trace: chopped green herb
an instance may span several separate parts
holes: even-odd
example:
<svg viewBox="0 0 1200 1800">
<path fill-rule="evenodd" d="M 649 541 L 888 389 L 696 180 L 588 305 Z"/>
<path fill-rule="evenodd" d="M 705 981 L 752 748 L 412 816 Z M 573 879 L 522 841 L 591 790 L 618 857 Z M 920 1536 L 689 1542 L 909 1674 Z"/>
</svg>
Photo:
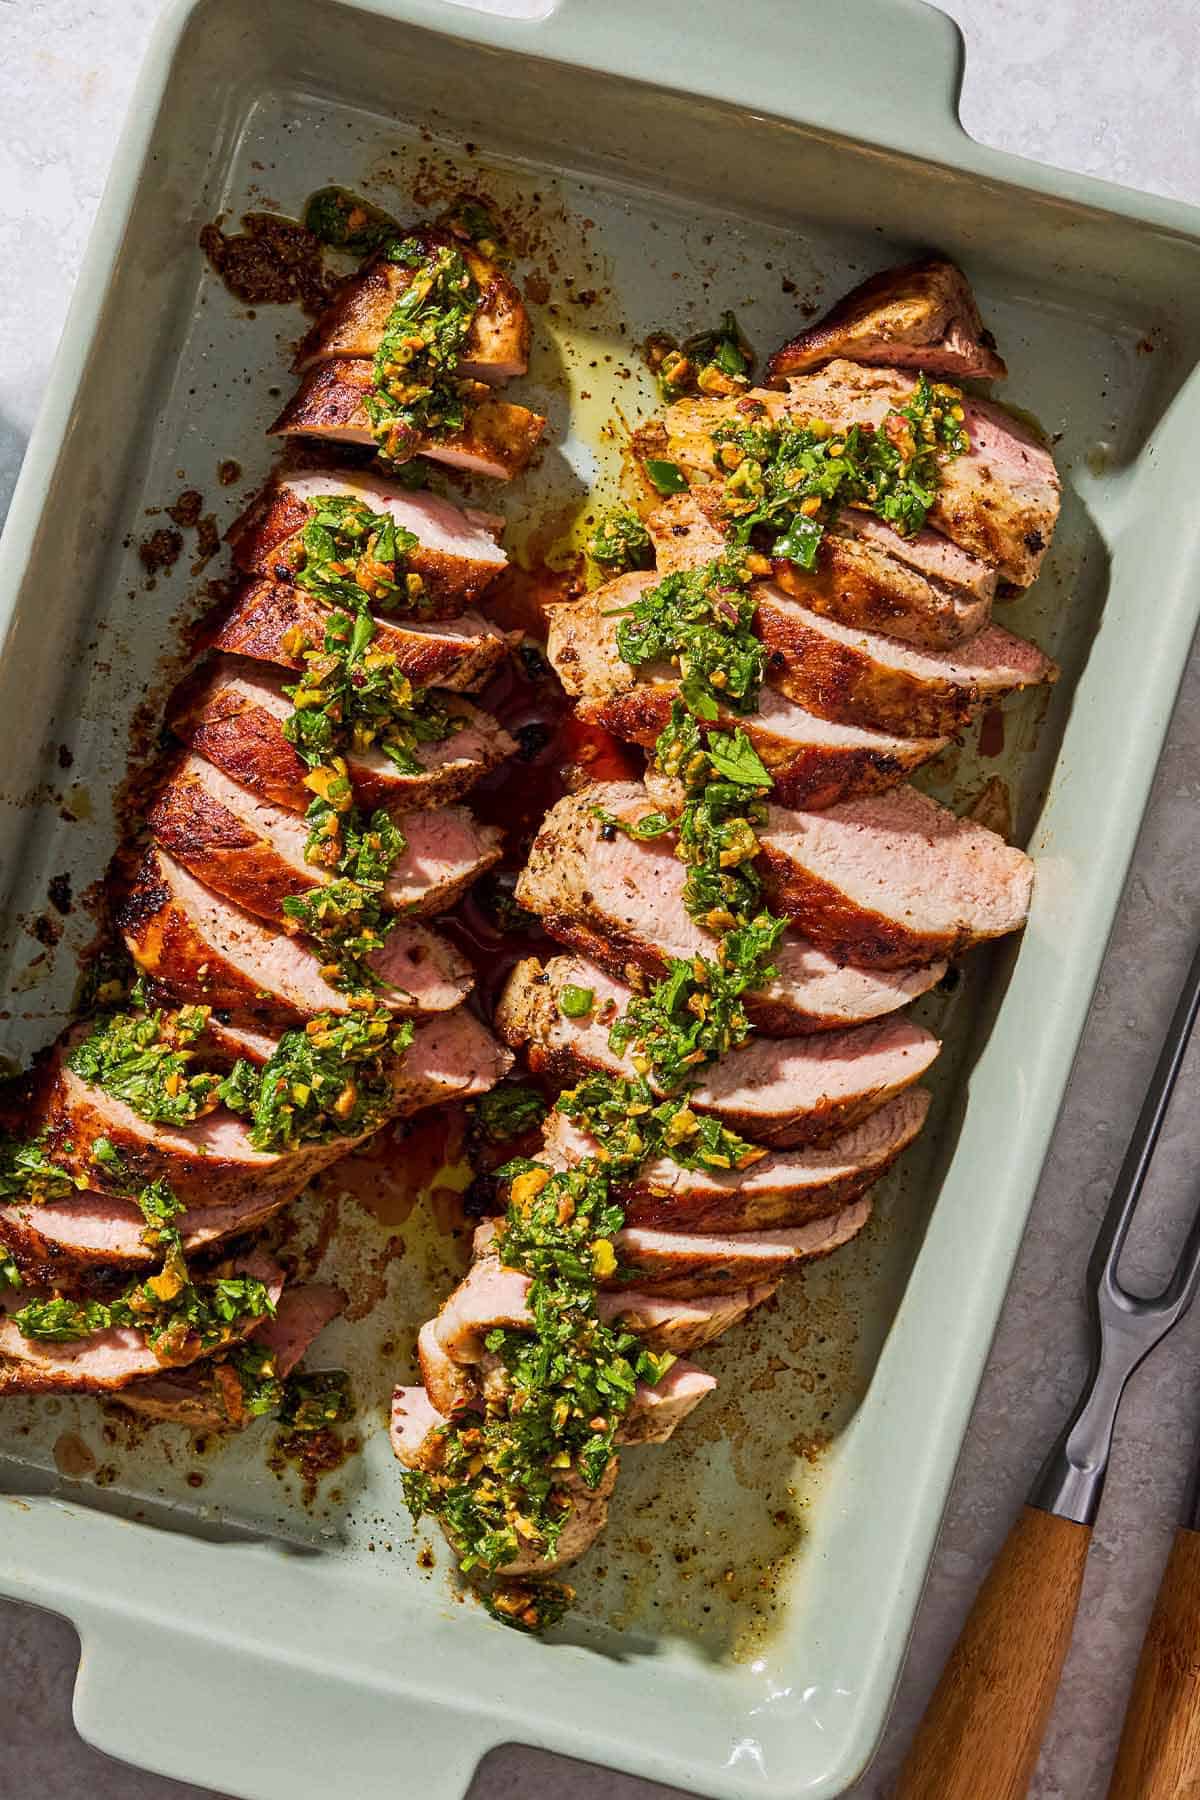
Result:
<svg viewBox="0 0 1200 1800">
<path fill-rule="evenodd" d="M 23 1200 L 38 1204 L 48 1200 L 65 1198 L 81 1184 L 69 1173 L 55 1164 L 45 1149 L 44 1134 L 33 1141 L 22 1141 L 0 1136 L 0 1203 Z"/>
<path fill-rule="evenodd" d="M 594 562 L 603 566 L 607 574 L 653 568 L 654 552 L 648 531 L 637 515 L 627 508 L 617 508 L 600 521 L 587 544 L 587 552 Z"/>
<path fill-rule="evenodd" d="M 405 570 L 407 559 L 418 546 L 417 536 L 398 524 L 390 513 L 376 513 L 355 496 L 330 494 L 315 497 L 310 504 L 314 513 L 287 551 L 294 561 L 293 582 L 327 606 L 356 610 L 369 603 L 374 610 L 387 614 L 399 612 L 423 613 L 428 600 L 421 576 Z"/>
<path fill-rule="evenodd" d="M 743 553 L 734 551 L 696 569 L 675 571 L 641 594 L 617 625 L 617 644 L 622 659 L 636 667 L 649 663 L 674 662 L 680 671 L 682 699 L 688 710 L 705 719 L 716 719 L 722 706 L 741 713 L 755 710 L 765 668 L 765 651 L 752 629 L 756 608 Z"/>
<path fill-rule="evenodd" d="M 564 1016 L 575 1019 L 582 1018 L 590 1013 L 594 1004 L 594 990 L 566 983 L 559 991 L 559 1007 Z"/>
<path fill-rule="evenodd" d="M 523 1135 L 541 1123 L 547 1112 L 546 1102 L 536 1089 L 521 1083 L 503 1083 L 482 1096 L 474 1105 L 474 1118 L 481 1133 L 493 1143 L 505 1142 Z"/>
<path fill-rule="evenodd" d="M 348 1373 L 342 1369 L 293 1374 L 285 1383 L 282 1401 L 277 1416 L 279 1423 L 294 1431 L 317 1431 L 349 1420 L 354 1415 L 354 1403 Z"/>
<path fill-rule="evenodd" d="M 341 187 L 330 186 L 318 190 L 309 197 L 304 210 L 303 221 L 306 228 L 325 245 L 359 257 L 367 256 L 385 242 L 399 235 L 401 226 L 382 209 Z"/>
<path fill-rule="evenodd" d="M 16 1291 L 22 1287 L 23 1283 L 21 1275 L 16 1263 L 12 1256 L 0 1246 L 0 1291 L 7 1287 Z"/>
<path fill-rule="evenodd" d="M 395 654 L 371 648 L 377 631 L 365 607 L 355 615 L 335 610 L 327 616 L 322 648 L 303 651 L 304 675 L 284 690 L 294 709 L 283 726 L 285 736 L 314 774 L 307 783 L 322 798 L 330 798 L 326 790 L 334 779 L 349 780 L 339 753 L 347 749 L 361 753 L 374 745 L 403 773 L 416 774 L 422 769 L 416 751 L 421 744 L 445 740 L 459 725 L 438 695 L 416 690 L 398 666 Z"/>
<path fill-rule="evenodd" d="M 274 1304 L 264 1283 L 252 1277 L 224 1277 L 200 1284 L 157 1276 L 134 1284 L 112 1303 L 58 1297 L 30 1302 L 13 1315 L 18 1331 L 31 1340 L 59 1342 L 80 1341 L 100 1331 L 119 1326 L 139 1330 L 161 1362 L 172 1362 L 197 1344 L 205 1351 L 224 1345 L 254 1322 L 274 1313 Z"/>
<path fill-rule="evenodd" d="M 669 460 L 650 458 L 643 461 L 643 467 L 650 482 L 661 495 L 668 496 L 685 491 L 689 485 L 685 476 L 677 464 Z"/>
<path fill-rule="evenodd" d="M 117 1012 L 99 1018 L 88 1036 L 70 1052 L 66 1061 L 73 1072 L 128 1105 L 142 1118 L 153 1123 L 188 1124 L 212 1110 L 218 1102 L 219 1075 L 192 1071 L 197 1045 L 206 1031 L 211 1008 L 191 1005 L 172 1012 L 156 1009 L 144 1014 Z"/>
<path fill-rule="evenodd" d="M 276 1152 L 304 1142 L 344 1135 L 356 1138 L 378 1128 L 393 1108 L 396 1061 L 412 1043 L 412 1021 L 398 1021 L 383 1007 L 340 1015 L 323 1014 L 309 1021 L 304 1029 L 285 1032 L 261 1071 L 240 1060 L 223 1083 L 222 1098 L 229 1107 L 251 1118 L 250 1142 L 256 1150 Z"/>
<path fill-rule="evenodd" d="M 466 403 L 457 371 L 479 302 L 479 290 L 461 253 L 453 247 L 410 237 L 391 241 L 381 252 L 388 261 L 411 271 L 411 278 L 389 315 L 374 358 L 374 388 L 364 402 L 380 452 L 392 463 L 404 464 L 415 455 L 425 434 L 461 431 L 466 418 Z"/>
<path fill-rule="evenodd" d="M 282 1403 L 284 1396 L 284 1383 L 277 1373 L 275 1353 L 251 1340 L 235 1346 L 229 1353 L 227 1360 L 236 1375 L 241 1388 L 242 1405 L 247 1416 L 255 1418 L 276 1410 Z"/>
<path fill-rule="evenodd" d="M 872 512 L 906 537 L 922 529 L 937 497 L 943 463 L 969 450 L 960 391 L 921 376 L 907 405 L 889 411 L 877 430 L 856 424 L 841 432 L 819 418 L 802 424 L 786 416 L 773 423 L 742 422 L 721 425 L 712 435 L 719 465 L 728 472 L 721 501 L 739 543 L 748 543 L 754 532 L 770 531 L 769 553 L 811 572 L 826 528 L 841 507 L 850 505 Z"/>
<path fill-rule="evenodd" d="M 332 986 L 347 993 L 365 996 L 384 985 L 371 960 L 384 948 L 387 935 L 396 923 L 394 915 L 384 915 L 377 892 L 350 880 L 340 879 L 284 899 L 281 907 L 285 918 L 294 922 L 317 946 L 324 959 L 322 973 Z"/>
<path fill-rule="evenodd" d="M 753 359 L 732 311 L 722 313 L 718 326 L 695 333 L 679 344 L 668 334 L 660 332 L 652 335 L 646 345 L 646 355 L 664 401 L 669 403 L 690 394 L 725 395 L 741 393 L 748 385 Z"/>
</svg>

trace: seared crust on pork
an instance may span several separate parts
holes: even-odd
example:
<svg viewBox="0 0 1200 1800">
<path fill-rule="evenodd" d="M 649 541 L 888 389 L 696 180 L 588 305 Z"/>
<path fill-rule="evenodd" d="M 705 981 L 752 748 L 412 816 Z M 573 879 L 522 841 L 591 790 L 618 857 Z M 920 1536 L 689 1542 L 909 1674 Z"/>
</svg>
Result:
<svg viewBox="0 0 1200 1800">
<path fill-rule="evenodd" d="M 465 260 L 480 295 L 458 368 L 461 376 L 496 384 L 527 372 L 532 329 L 518 288 L 496 263 L 481 254 L 477 247 L 438 227 L 422 224 L 404 231 L 404 238 L 417 238 L 429 251 L 443 244 L 456 250 Z M 374 358 L 391 313 L 418 271 L 378 255 L 349 277 L 303 339 L 294 363 L 300 372 L 331 358 Z"/>
<path fill-rule="evenodd" d="M 344 1014 L 351 1010 L 349 997 L 324 978 L 319 958 L 300 940 L 275 929 L 206 889 L 164 850 L 149 849 L 116 913 L 116 924 L 154 995 L 174 1003 L 206 1004 L 248 1023 L 283 1029 L 324 1012 Z M 455 948 L 422 925 L 399 921 L 372 958 L 380 1002 L 403 1016 L 447 1012 L 459 1005 L 473 983 L 470 967 Z"/>
<path fill-rule="evenodd" d="M 389 516 L 418 542 L 404 554 L 403 572 L 417 576 L 422 584 L 411 611 L 416 618 L 427 621 L 453 617 L 478 602 L 506 566 L 506 556 L 494 537 L 502 522 L 495 515 L 457 507 L 437 495 L 409 490 L 371 473 L 311 470 L 277 476 L 259 493 L 226 534 L 237 566 L 246 573 L 286 578 L 302 564 L 303 549 L 298 535 L 316 515 L 323 499 L 356 499 L 375 514 Z"/>
<path fill-rule="evenodd" d="M 632 783 L 600 783 L 559 800 L 546 816 L 517 884 L 516 896 L 553 937 L 592 958 L 617 979 L 629 979 L 631 970 L 656 979 L 666 973 L 671 959 L 711 956 L 714 940 L 688 914 L 683 897 L 686 872 L 669 837 L 640 842 L 620 830 L 604 827 L 604 817 L 632 824 L 658 809 L 641 787 Z M 781 1036 L 839 1029 L 892 1013 L 937 983 L 945 971 L 944 962 L 898 976 L 845 966 L 790 931 L 773 954 L 777 976 L 759 992 L 747 996 L 747 1009 L 760 1031 Z"/>
<path fill-rule="evenodd" d="M 885 795 L 850 802 L 821 813 L 793 813 L 771 806 L 759 837 L 765 891 L 772 906 L 786 913 L 832 956 L 869 968 L 896 969 L 925 963 L 932 957 L 952 957 L 976 944 L 1021 929 L 1027 917 L 1033 884 L 1033 863 L 1027 855 L 972 819 L 960 818 L 914 788 L 904 787 Z"/>
<path fill-rule="evenodd" d="M 420 438 L 418 452 L 436 462 L 499 480 L 510 480 L 526 468 L 544 433 L 547 420 L 526 408 L 491 396 L 486 388 L 481 388 L 481 396 L 472 403 L 461 431 Z M 268 435 L 287 437 L 313 437 L 332 442 L 372 445 L 376 442 L 364 402 L 374 385 L 370 360 L 334 359 L 316 366 L 305 375 L 297 392 L 268 429 Z"/>
<path fill-rule="evenodd" d="M 434 686 L 453 691 L 470 691 L 484 683 L 507 651 L 506 636 L 476 613 L 467 612 L 454 619 L 436 623 L 400 622 L 373 614 L 377 647 L 395 657 L 398 668 L 418 688 Z M 322 647 L 329 613 L 317 600 L 293 584 L 264 576 L 246 582 L 209 642 L 214 650 L 257 660 L 295 671 L 304 668 L 303 649 Z"/>
<path fill-rule="evenodd" d="M 284 735 L 283 726 L 292 711 L 281 676 L 239 659 L 220 657 L 173 694 L 168 722 L 177 736 L 255 795 L 295 811 L 305 811 L 313 796 L 305 784 L 308 769 Z M 415 754 L 421 773 L 405 774 L 377 749 L 347 755 L 355 801 L 364 808 L 425 809 L 460 799 L 480 777 L 517 750 L 515 742 L 490 715 L 457 694 L 447 701 L 458 727 L 445 739 L 417 746 Z"/>
<path fill-rule="evenodd" d="M 939 379 L 1003 379 L 1008 373 L 990 332 L 984 327 L 974 296 L 962 271 L 945 257 L 931 257 L 874 274 L 845 295 L 819 320 L 775 352 L 767 365 L 766 378 L 773 382 L 807 372 L 832 359 L 923 370 Z"/>
<path fill-rule="evenodd" d="M 754 1037 L 705 1070 L 696 1088 L 689 1092 L 689 1104 L 697 1111 L 716 1114 L 735 1131 L 759 1143 L 785 1148 L 822 1141 L 867 1115 L 920 1079 L 937 1055 L 938 1040 L 905 1018 L 891 1018 L 839 1032 L 783 1041 Z M 495 1027 L 508 1044 L 523 1045 L 531 1068 L 567 1086 L 593 1068 L 612 1074 L 633 1074 L 631 1054 L 618 1056 L 607 1042 L 612 1021 L 627 1008 L 632 993 L 583 958 L 554 957 L 544 966 L 530 958 L 516 966 L 497 1008 Z M 558 999 L 566 984 L 592 992 L 594 1004 L 586 1017 L 567 1018 Z"/>
<path fill-rule="evenodd" d="M 147 817 L 157 842 L 206 885 L 254 915 L 279 923 L 285 921 L 284 901 L 330 882 L 333 872 L 307 859 L 308 823 L 297 814 L 255 797 L 203 758 L 191 754 L 174 770 Z M 501 855 L 501 834 L 497 828 L 478 824 L 464 808 L 458 807 L 405 815 L 406 848 L 392 866 L 380 896 L 386 908 L 414 916 L 447 910 L 470 884 Z"/>
</svg>

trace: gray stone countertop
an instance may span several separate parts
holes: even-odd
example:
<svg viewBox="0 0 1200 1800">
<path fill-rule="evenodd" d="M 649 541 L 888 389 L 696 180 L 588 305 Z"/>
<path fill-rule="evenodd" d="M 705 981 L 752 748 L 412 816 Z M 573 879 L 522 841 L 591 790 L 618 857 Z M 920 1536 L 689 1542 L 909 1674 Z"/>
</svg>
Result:
<svg viewBox="0 0 1200 1800">
<path fill-rule="evenodd" d="M 876 1764 L 854 1791 L 855 1800 L 884 1796 L 968 1605 L 1083 1374 L 1081 1279 L 1085 1257 L 1189 956 L 1200 910 L 1200 661 L 1192 658 L 1093 1011 L 974 1414 L 893 1716 Z M 0 507 L 11 491 L 143 46 L 163 0 L 0 0 L 4 44 L 0 84 Z M 1193 201 L 1200 199 L 1200 80 L 1195 11 L 1182 0 L 945 0 L 968 40 L 963 123 L 979 139 L 1038 159 Z M 1135 1378 L 1122 1411 L 1116 1453 L 1092 1552 L 1075 1640 L 1032 1794 L 1039 1800 L 1092 1800 L 1102 1795 L 1138 1647 L 1168 1545 L 1200 1416 L 1199 1312 Z M 0 1781 L 2 1800 L 215 1800 L 215 1796 L 115 1764 L 83 1744 L 72 1731 L 68 1707 L 79 1646 L 65 1621 L 0 1603 L 0 1663 L 4 1718 Z M 516 1747 L 491 1755 L 471 1788 L 471 1800 L 532 1800 L 565 1792 L 583 1800 L 667 1800 L 668 1790 Z M 1159 1153 L 1152 1182 L 1154 1220 L 1132 1249 L 1147 1274 L 1165 1274 L 1188 1203 L 1195 1153 L 1191 1121 L 1199 1063 L 1193 1059 Z"/>
</svg>

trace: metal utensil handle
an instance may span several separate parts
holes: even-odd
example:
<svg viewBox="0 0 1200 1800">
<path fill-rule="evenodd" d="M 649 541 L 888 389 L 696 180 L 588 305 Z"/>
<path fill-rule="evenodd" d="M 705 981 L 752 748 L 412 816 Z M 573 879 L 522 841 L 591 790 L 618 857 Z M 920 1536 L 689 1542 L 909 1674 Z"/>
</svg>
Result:
<svg viewBox="0 0 1200 1800">
<path fill-rule="evenodd" d="M 1131 1294 L 1119 1280 L 1119 1265 L 1200 1007 L 1200 950 L 1198 946 L 1173 1015 L 1089 1261 L 1090 1301 L 1094 1336 L 1091 1369 L 1078 1404 L 1042 1468 L 1029 1497 L 1031 1505 L 1087 1525 L 1094 1522 L 1106 1476 L 1117 1409 L 1129 1376 L 1190 1306 L 1200 1279 L 1200 1205 L 1170 1281 L 1157 1296 Z"/>
</svg>

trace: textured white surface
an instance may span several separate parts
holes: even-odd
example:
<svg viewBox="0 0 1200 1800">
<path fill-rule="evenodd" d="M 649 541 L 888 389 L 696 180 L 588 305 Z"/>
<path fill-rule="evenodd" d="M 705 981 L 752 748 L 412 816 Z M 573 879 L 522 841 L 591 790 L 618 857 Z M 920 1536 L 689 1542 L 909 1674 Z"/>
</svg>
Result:
<svg viewBox="0 0 1200 1800">
<path fill-rule="evenodd" d="M 976 1409 L 891 1726 L 873 1772 L 853 1791 L 857 1800 L 882 1800 L 962 1615 L 1083 1375 L 1080 1274 L 1200 919 L 1200 666 L 1192 660 L 1094 1010 Z M 161 0 L 0 0 L 0 509 L 8 501 L 137 65 Z M 1028 156 L 1195 201 L 1200 199 L 1200 75 L 1192 0 L 945 0 L 968 38 L 963 121 L 976 137 Z M 1037 1800 L 1091 1800 L 1102 1795 L 1134 1661 L 1169 1537 L 1200 1412 L 1200 1314 L 1135 1379 L 1127 1398 L 1071 1658 L 1033 1793 Z M 77 1741 L 68 1720 L 77 1645 L 69 1625 L 29 1610 L 0 1605 L 0 1691 L 4 1705 L 0 1800 L 43 1794 L 51 1800 L 206 1800 L 201 1792 L 115 1765 Z M 515 1748 L 490 1757 L 471 1788 L 471 1800 L 528 1800 L 565 1792 L 580 1800 L 654 1800 L 668 1790 Z M 1147 1279 L 1163 1275 L 1193 1188 L 1195 1058 L 1158 1157 L 1153 1186 L 1155 1224 L 1133 1248 Z"/>
</svg>

